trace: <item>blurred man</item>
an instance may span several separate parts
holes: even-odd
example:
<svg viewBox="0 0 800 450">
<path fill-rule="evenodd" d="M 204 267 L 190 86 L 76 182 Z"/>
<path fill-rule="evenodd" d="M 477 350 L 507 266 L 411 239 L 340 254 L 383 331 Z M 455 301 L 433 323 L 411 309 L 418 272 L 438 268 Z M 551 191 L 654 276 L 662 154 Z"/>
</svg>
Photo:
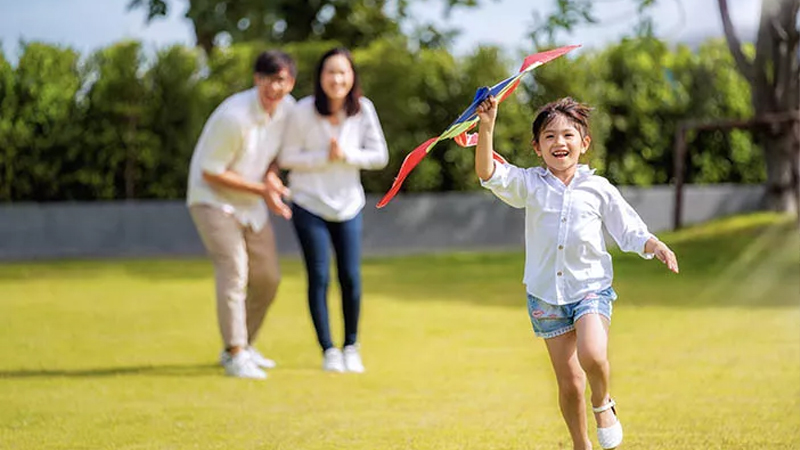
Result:
<svg viewBox="0 0 800 450">
<path fill-rule="evenodd" d="M 236 377 L 262 379 L 267 376 L 263 369 L 275 367 L 275 362 L 261 355 L 252 345 L 277 291 L 280 275 L 275 240 L 267 209 L 287 219 L 291 218 L 291 210 L 281 199 L 287 192 L 277 173 L 277 167 L 273 162 L 279 149 L 286 118 L 295 101 L 290 95 L 295 83 L 296 69 L 294 61 L 282 51 L 268 51 L 259 55 L 254 66 L 254 88 L 230 96 L 220 104 L 207 121 L 194 151 L 189 172 L 187 203 L 201 239 L 214 265 L 218 322 L 224 346 L 220 359 L 227 375 Z"/>
</svg>

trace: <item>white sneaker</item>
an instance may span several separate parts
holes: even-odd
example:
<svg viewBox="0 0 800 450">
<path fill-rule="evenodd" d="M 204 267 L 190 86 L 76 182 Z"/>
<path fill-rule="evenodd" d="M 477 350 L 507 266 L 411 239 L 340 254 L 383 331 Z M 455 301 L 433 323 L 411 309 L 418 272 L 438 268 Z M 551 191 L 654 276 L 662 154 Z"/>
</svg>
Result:
<svg viewBox="0 0 800 450">
<path fill-rule="evenodd" d="M 241 351 L 232 356 L 226 352 L 226 355 L 221 356 L 221 362 L 227 375 L 240 378 L 261 379 L 267 378 L 267 374 L 262 370 L 252 361 L 248 352 L 245 351 Z"/>
<path fill-rule="evenodd" d="M 265 357 L 253 347 L 248 347 L 244 349 L 244 350 L 255 364 L 255 365 L 264 369 L 274 369 L 277 365 L 275 361 L 271 359 Z M 222 350 L 219 357 L 219 361 L 220 365 L 224 366 L 226 360 L 230 359 L 230 354 L 227 350 Z"/>
<path fill-rule="evenodd" d="M 322 367 L 324 371 L 335 372 L 344 372 L 345 370 L 344 362 L 342 353 L 339 349 L 335 347 L 331 347 L 324 352 L 324 357 Z"/>
<path fill-rule="evenodd" d="M 347 371 L 357 373 L 363 373 L 365 370 L 359 351 L 358 345 L 349 345 L 344 347 L 343 351 L 344 365 Z"/>
<path fill-rule="evenodd" d="M 249 354 L 250 358 L 253 362 L 257 366 L 264 369 L 274 369 L 277 365 L 275 361 L 271 359 L 265 357 L 253 347 L 250 346 L 245 349 Z"/>
</svg>

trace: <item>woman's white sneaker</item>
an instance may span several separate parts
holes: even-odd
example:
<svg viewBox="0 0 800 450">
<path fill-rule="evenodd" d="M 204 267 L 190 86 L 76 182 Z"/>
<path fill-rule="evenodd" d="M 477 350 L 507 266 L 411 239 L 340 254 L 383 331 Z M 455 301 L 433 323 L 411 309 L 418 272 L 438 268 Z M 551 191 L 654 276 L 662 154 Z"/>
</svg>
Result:
<svg viewBox="0 0 800 450">
<path fill-rule="evenodd" d="M 341 350 L 335 347 L 331 347 L 324 352 L 322 368 L 324 371 L 335 372 L 345 372 L 345 367 L 343 357 Z"/>
<path fill-rule="evenodd" d="M 349 345 L 344 347 L 343 352 L 343 356 L 345 369 L 349 372 L 359 373 L 363 373 L 365 370 L 359 351 L 358 345 Z"/>
</svg>

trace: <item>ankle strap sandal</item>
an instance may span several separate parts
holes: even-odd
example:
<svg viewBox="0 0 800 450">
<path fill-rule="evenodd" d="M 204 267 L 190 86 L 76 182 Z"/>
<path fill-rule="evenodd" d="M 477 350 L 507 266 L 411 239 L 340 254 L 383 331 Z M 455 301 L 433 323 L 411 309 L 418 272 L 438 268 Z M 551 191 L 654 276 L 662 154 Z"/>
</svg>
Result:
<svg viewBox="0 0 800 450">
<path fill-rule="evenodd" d="M 612 426 L 603 428 L 597 427 L 597 435 L 600 446 L 604 449 L 613 449 L 617 447 L 622 443 L 623 437 L 623 432 L 622 427 L 617 415 L 615 408 L 616 403 L 610 398 L 608 402 L 601 406 L 592 408 L 593 412 L 597 413 L 601 413 L 611 409 L 611 410 L 615 417 L 616 421 Z"/>
</svg>

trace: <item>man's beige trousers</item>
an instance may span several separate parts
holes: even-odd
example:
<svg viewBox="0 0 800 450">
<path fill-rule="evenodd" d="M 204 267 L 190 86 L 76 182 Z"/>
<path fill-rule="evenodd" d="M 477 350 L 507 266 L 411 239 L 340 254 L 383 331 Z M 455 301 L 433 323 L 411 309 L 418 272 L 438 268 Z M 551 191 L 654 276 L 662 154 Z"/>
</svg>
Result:
<svg viewBox="0 0 800 450">
<path fill-rule="evenodd" d="M 268 309 L 275 297 L 280 280 L 280 272 L 273 229 L 269 221 L 257 233 L 248 226 L 244 226 L 233 216 L 216 207 L 208 205 L 192 205 L 189 209 L 199 235 L 212 261 L 215 270 L 217 313 L 218 322 L 225 348 L 244 347 L 253 342 L 263 322 Z"/>
</svg>

